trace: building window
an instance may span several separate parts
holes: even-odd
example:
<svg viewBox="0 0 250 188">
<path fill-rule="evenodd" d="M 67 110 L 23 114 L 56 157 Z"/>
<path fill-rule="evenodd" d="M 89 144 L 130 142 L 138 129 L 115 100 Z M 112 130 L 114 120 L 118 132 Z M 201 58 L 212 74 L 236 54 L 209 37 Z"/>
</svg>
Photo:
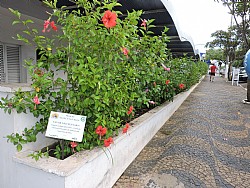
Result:
<svg viewBox="0 0 250 188">
<path fill-rule="evenodd" d="M 20 70 L 21 72 L 20 55 L 20 46 L 16 45 L 14 45 L 4 44 L 0 43 L 0 82 L 3 83 L 20 83 L 21 79 L 21 75 Z"/>
</svg>

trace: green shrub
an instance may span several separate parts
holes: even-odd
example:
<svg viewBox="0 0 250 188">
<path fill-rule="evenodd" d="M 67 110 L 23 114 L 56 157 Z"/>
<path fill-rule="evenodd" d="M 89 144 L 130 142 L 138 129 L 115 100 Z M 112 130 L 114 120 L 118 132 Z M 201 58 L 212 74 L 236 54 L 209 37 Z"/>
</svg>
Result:
<svg viewBox="0 0 250 188">
<path fill-rule="evenodd" d="M 18 150 L 22 150 L 22 144 L 35 141 L 38 133 L 46 131 L 49 116 L 51 111 L 61 112 L 88 116 L 82 142 L 72 146 L 72 142 L 64 140 L 55 148 L 54 155 L 60 159 L 77 151 L 103 145 L 108 147 L 107 140 L 118 134 L 118 130 L 133 118 L 134 114 L 143 109 L 149 109 L 166 101 L 171 101 L 175 95 L 189 88 L 198 81 L 205 72 L 205 63 L 200 62 L 196 63 L 187 57 L 180 59 L 169 59 L 169 52 L 167 48 L 168 37 L 166 33 L 168 29 L 166 27 L 161 36 L 152 36 L 151 28 L 153 20 L 149 20 L 143 24 L 141 17 L 142 11 L 129 12 L 126 18 L 122 20 L 117 17 L 121 13 L 113 11 L 114 6 L 121 6 L 115 0 L 101 2 L 95 1 L 80 0 L 76 2 L 79 10 L 70 12 L 62 8 L 58 9 L 55 2 L 43 1 L 55 11 L 44 23 L 43 32 L 53 32 L 53 38 L 47 38 L 33 26 L 33 20 L 23 20 L 19 12 L 11 10 L 19 19 L 13 23 L 26 25 L 27 29 L 22 35 L 18 34 L 18 39 L 36 47 L 41 57 L 36 63 L 26 62 L 32 81 L 31 87 L 35 89 L 30 92 L 17 91 L 13 97 L 2 99 L 1 107 L 10 113 L 14 108 L 19 113 L 29 112 L 41 119 L 30 129 L 25 129 L 22 134 L 14 133 L 8 136 L 9 141 L 15 144 Z M 105 133 L 101 138 L 97 131 L 99 125 L 105 128 Z M 55 76 L 58 71 L 64 72 L 65 79 Z M 110 22 L 105 21 L 105 16 L 110 16 Z M 56 25 L 52 19 L 57 21 Z"/>
</svg>

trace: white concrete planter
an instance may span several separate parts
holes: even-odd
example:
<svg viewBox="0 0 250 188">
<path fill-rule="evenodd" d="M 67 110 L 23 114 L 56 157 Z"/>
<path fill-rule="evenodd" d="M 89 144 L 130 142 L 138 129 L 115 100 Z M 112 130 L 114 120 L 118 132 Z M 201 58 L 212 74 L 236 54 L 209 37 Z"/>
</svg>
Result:
<svg viewBox="0 0 250 188">
<path fill-rule="evenodd" d="M 43 158 L 36 162 L 36 161 L 27 155 L 33 152 L 31 149 L 20 153 L 16 153 L 14 157 L 15 177 L 14 176 L 15 187 L 24 188 L 74 188 L 111 188 L 120 176 L 157 132 L 178 108 L 198 84 L 197 84 L 191 88 L 191 89 L 176 96 L 173 102 L 167 102 L 160 106 L 153 109 L 147 113 L 132 121 L 134 126 L 130 128 L 127 134 L 120 134 L 118 137 L 114 138 L 114 143 L 108 148 L 97 148 L 90 151 L 85 151 L 79 152 L 63 160 L 59 160 L 51 157 L 47 158 Z M 13 188 L 8 186 L 5 188 Z"/>
</svg>

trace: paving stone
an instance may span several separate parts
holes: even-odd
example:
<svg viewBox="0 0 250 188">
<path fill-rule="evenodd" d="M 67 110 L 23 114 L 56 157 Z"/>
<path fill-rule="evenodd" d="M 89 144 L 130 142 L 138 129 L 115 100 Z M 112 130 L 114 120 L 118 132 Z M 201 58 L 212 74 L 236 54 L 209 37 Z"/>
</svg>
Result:
<svg viewBox="0 0 250 188">
<path fill-rule="evenodd" d="M 223 78 L 217 76 L 214 83 L 210 83 L 208 75 L 191 94 L 181 106 L 165 124 L 143 150 L 128 168 L 112 188 L 124 188 L 128 187 L 133 188 L 141 187 L 148 188 L 185 188 L 235 188 L 250 188 L 250 129 L 249 106 L 241 102 L 246 96 L 246 91 L 240 87 L 233 86 Z"/>
</svg>

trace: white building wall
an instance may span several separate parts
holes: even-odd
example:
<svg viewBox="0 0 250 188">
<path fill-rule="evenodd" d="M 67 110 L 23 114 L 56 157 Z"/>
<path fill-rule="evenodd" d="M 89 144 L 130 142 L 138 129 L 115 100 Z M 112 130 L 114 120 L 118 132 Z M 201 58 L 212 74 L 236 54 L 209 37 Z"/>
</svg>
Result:
<svg viewBox="0 0 250 188">
<path fill-rule="evenodd" d="M 36 60 L 36 52 L 34 47 L 25 45 L 22 45 L 21 48 L 21 82 L 24 83 L 31 83 L 30 76 L 29 76 L 26 68 L 25 67 L 25 60 L 32 60 L 33 62 L 33 64 Z"/>
<path fill-rule="evenodd" d="M 25 127 L 29 128 L 33 126 L 37 120 L 37 118 L 34 118 L 32 114 L 17 114 L 14 109 L 11 114 L 5 113 L 3 109 L 0 109 L 0 146 L 1 150 L 0 155 L 0 188 L 19 188 L 18 182 L 22 181 L 24 180 L 20 180 L 20 173 L 24 173 L 16 170 L 21 165 L 13 161 L 13 156 L 17 153 L 16 148 L 12 143 L 7 143 L 7 135 L 14 133 L 21 133 Z M 54 142 L 54 140 L 47 138 L 43 135 L 39 134 L 37 138 L 37 142 L 33 143 L 25 144 L 23 147 L 23 151 L 30 150 L 36 151 L 41 149 L 45 146 L 47 146 Z M 31 90 L 26 84 L 5 84 L 7 85 L 0 84 L 0 98 L 8 96 L 10 97 L 14 91 L 23 86 L 23 90 Z M 26 171 L 27 176 L 31 175 Z M 27 188 L 29 187 L 24 187 Z"/>
<path fill-rule="evenodd" d="M 7 143 L 7 138 L 5 137 L 13 132 L 13 128 L 9 125 L 13 124 L 15 118 L 11 115 L 5 114 L 1 108 L 0 111 L 0 117 L 1 121 L 0 130 L 0 146 L 1 150 L 0 155 L 0 187 L 3 188 L 7 187 L 14 188 L 14 182 L 16 175 L 15 170 L 15 166 L 12 159 L 16 151 L 14 146 L 10 143 Z"/>
</svg>

